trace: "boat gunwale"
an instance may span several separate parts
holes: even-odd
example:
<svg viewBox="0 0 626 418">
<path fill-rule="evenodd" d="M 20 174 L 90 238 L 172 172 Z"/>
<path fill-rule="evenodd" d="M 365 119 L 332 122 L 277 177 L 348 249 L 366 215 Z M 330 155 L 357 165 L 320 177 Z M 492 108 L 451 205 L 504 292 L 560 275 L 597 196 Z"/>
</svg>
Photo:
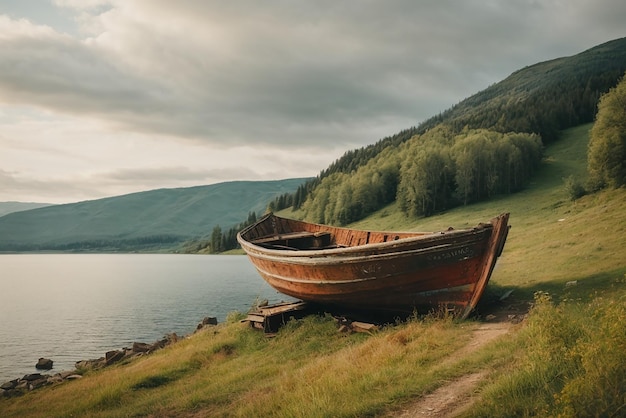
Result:
<svg viewBox="0 0 626 418">
<path fill-rule="evenodd" d="M 401 247 L 400 251 L 408 245 L 414 242 L 426 243 L 430 241 L 446 241 L 450 239 L 477 234 L 485 229 L 492 228 L 492 223 L 482 223 L 476 226 L 470 228 L 431 232 L 374 231 L 358 230 L 360 232 L 367 232 L 379 234 L 408 233 L 413 233 L 417 235 L 378 243 L 370 243 L 352 246 L 346 246 L 334 248 L 314 249 L 278 249 L 256 244 L 244 238 L 243 235 L 251 228 L 263 222 L 266 218 L 262 218 L 260 221 L 241 231 L 237 235 L 237 239 L 241 246 L 250 249 L 255 257 L 259 255 L 279 257 L 282 256 L 286 259 L 309 258 L 321 258 L 339 255 L 343 255 L 342 259 L 347 258 L 352 254 L 353 257 L 361 259 L 368 256 L 361 254 L 374 251 L 387 250 L 394 247 Z M 316 224 L 312 224 L 331 229 L 342 230 L 346 231 L 355 229 L 322 225 Z M 388 256 L 394 252 L 388 252 L 380 255 L 383 256 Z M 454 243 L 449 242 L 445 242 L 440 245 L 451 245 Z M 433 249 L 430 246 L 424 249 Z M 307 223 L 302 221 L 295 221 L 300 222 Z"/>
<path fill-rule="evenodd" d="M 278 250 L 273 250 L 270 254 L 265 248 L 261 247 L 263 251 L 256 251 L 250 248 L 246 252 L 249 257 L 261 260 L 279 262 L 291 264 L 318 266 L 323 265 L 346 264 L 356 264 L 368 262 L 385 261 L 417 256 L 422 257 L 445 250 L 452 250 L 465 247 L 485 241 L 481 239 L 472 241 L 464 241 L 459 243 L 451 242 L 445 242 L 437 245 L 407 250 L 405 246 L 401 246 L 395 251 L 390 251 L 379 253 L 367 251 L 353 252 L 340 251 L 338 254 L 330 254 L 326 252 L 323 254 L 311 254 L 319 251 L 308 251 L 303 254 L 304 251 Z M 374 251 L 377 247 L 372 248 Z"/>
</svg>

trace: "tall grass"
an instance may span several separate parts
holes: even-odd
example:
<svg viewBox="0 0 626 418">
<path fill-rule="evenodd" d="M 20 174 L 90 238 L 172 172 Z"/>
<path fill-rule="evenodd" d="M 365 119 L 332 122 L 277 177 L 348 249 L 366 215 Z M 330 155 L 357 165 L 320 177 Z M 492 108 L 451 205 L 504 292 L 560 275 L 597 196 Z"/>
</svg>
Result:
<svg viewBox="0 0 626 418">
<path fill-rule="evenodd" d="M 128 416 L 180 416 L 197 411 L 216 416 L 279 416 L 302 417 L 335 416 L 364 416 L 381 413 L 397 402 L 426 393 L 450 379 L 477 368 L 476 364 L 442 363 L 449 355 L 464 346 L 469 334 L 476 324 L 471 322 L 456 323 L 452 318 L 436 320 L 415 320 L 405 324 L 390 325 L 375 335 L 338 333 L 334 318 L 326 316 L 310 316 L 302 320 L 291 322 L 271 340 L 244 324 L 234 323 L 222 325 L 214 330 L 198 334 L 158 353 L 125 365 L 93 373 L 82 380 L 31 393 L 21 398 L 0 401 L 3 416 L 84 416 L 105 417 Z"/>
<path fill-rule="evenodd" d="M 614 281 L 620 288 L 613 293 L 594 297 L 590 304 L 567 300 L 556 304 L 546 292 L 538 292 L 529 319 L 521 331 L 516 335 L 517 359 L 486 388 L 472 410 L 465 412 L 468 417 L 500 416 L 583 417 L 614 417 L 626 415 L 626 327 L 623 322 L 626 317 L 626 292 L 623 286 L 625 279 Z"/>
</svg>

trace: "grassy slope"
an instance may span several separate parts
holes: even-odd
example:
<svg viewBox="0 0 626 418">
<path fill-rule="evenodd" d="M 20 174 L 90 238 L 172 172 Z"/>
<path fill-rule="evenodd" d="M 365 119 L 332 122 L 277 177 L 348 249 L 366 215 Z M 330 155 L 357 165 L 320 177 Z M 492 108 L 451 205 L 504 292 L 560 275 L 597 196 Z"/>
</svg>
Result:
<svg viewBox="0 0 626 418">
<path fill-rule="evenodd" d="M 482 386 L 480 408 L 467 412 L 471 416 L 488 416 L 508 413 L 495 409 L 502 403 L 520 413 L 546 415 L 545 411 L 523 409 L 538 404 L 535 391 L 525 389 L 536 387 L 551 400 L 552 396 L 544 387 L 546 383 L 531 372 L 513 380 L 517 369 L 528 362 L 529 353 L 550 360 L 540 351 L 534 351 L 532 343 L 562 333 L 564 320 L 552 331 L 536 321 L 540 316 L 519 326 L 518 330 L 473 353 L 452 361 L 450 355 L 467 343 L 470 334 L 479 324 L 474 321 L 419 321 L 390 327 L 373 336 L 338 334 L 334 323 L 327 318 L 310 317 L 302 321 L 292 322 L 271 340 L 237 322 L 225 324 L 213 332 L 204 332 L 144 359 L 88 375 L 82 380 L 42 389 L 19 398 L 0 400 L 0 409 L 4 416 L 300 416 L 376 416 L 400 409 L 407 402 L 465 374 L 486 370 L 491 374 Z M 448 225 L 463 226 L 485 220 L 499 212 L 510 211 L 513 227 L 503 254 L 492 278 L 495 289 L 514 288 L 517 299 L 528 299 L 534 291 L 549 291 L 555 300 L 570 298 L 585 307 L 593 295 L 624 294 L 624 276 L 626 272 L 626 250 L 623 245 L 626 222 L 626 189 L 609 191 L 570 202 L 563 188 L 562 177 L 583 172 L 587 125 L 569 131 L 563 140 L 546 150 L 547 159 L 536 183 L 523 193 L 460 209 L 415 223 L 401 218 L 391 206 L 359 224 L 382 229 L 389 228 L 435 230 Z M 565 287 L 565 281 L 578 280 L 579 286 Z M 551 310 L 544 317 L 555 317 L 559 311 Z M 516 394 L 504 399 L 502 392 Z M 529 370 L 537 369 L 536 363 L 530 363 Z"/>
<path fill-rule="evenodd" d="M 534 288 L 535 283 L 570 280 L 585 277 L 597 271 L 600 265 L 612 269 L 626 266 L 626 249 L 621 245 L 626 228 L 625 191 L 619 190 L 585 197 L 575 202 L 570 202 L 562 180 L 571 174 L 584 180 L 586 163 L 585 158 L 588 134 L 591 125 L 587 124 L 568 130 L 561 141 L 549 147 L 545 153 L 545 160 L 534 181 L 525 191 L 509 196 L 502 196 L 491 201 L 458 208 L 436 216 L 412 221 L 405 218 L 391 206 L 354 225 L 363 228 L 422 230 L 438 230 L 453 226 L 457 227 L 470 226 L 489 219 L 500 212 L 510 212 L 512 226 L 506 245 L 505 256 L 500 259 L 497 273 L 493 277 L 494 282 L 506 286 L 511 285 L 524 288 Z"/>
</svg>

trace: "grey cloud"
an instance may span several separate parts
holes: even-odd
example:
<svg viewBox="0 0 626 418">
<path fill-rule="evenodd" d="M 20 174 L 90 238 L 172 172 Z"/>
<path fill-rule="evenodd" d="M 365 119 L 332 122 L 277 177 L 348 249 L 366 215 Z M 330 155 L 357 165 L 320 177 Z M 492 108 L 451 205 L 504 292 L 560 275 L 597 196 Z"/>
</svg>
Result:
<svg viewBox="0 0 626 418">
<path fill-rule="evenodd" d="M 82 184 L 74 180 L 71 181 L 67 180 L 49 179 L 43 180 L 31 178 L 23 178 L 16 173 L 0 169 L 0 188 L 3 196 L 12 196 L 11 200 L 22 201 L 31 201 L 31 196 L 39 196 L 38 201 L 44 201 L 50 203 L 57 203 L 61 195 L 64 202 L 69 195 L 76 200 L 85 199 L 96 195 L 100 195 L 103 193 L 89 184 Z"/>
<path fill-rule="evenodd" d="M 0 92 L 5 100 L 44 107 L 57 112 L 95 116 L 120 129 L 171 135 L 220 144 L 263 143 L 287 146 L 346 144 L 367 144 L 419 123 L 528 64 L 570 54 L 622 35 L 626 4 L 605 0 L 595 3 L 591 11 L 584 2 L 521 2 L 443 1 L 426 3 L 410 1 L 247 2 L 138 0 L 130 7 L 121 2 L 95 18 L 108 31 L 87 41 L 60 35 L 0 39 Z M 596 27 L 593 32 L 572 29 L 577 25 Z M 558 20 L 559 13 L 566 13 L 570 20 L 566 24 Z"/>
<path fill-rule="evenodd" d="M 34 104 L 50 109 L 73 114 L 114 114 L 119 110 L 130 111 L 140 113 L 149 104 L 153 102 L 153 86 L 143 80 L 139 80 L 131 74 L 123 73 L 108 62 L 106 56 L 102 56 L 69 37 L 61 35 L 47 38 L 22 38 L 0 41 L 0 86 L 5 101 Z"/>
<path fill-rule="evenodd" d="M 138 169 L 122 169 L 107 173 L 102 174 L 101 177 L 109 180 L 132 183 L 140 182 L 145 185 L 160 184 L 164 182 L 181 182 L 190 181 L 196 184 L 211 182 L 221 181 L 233 178 L 233 176 L 240 176 L 245 178 L 258 176 L 254 171 L 241 167 L 237 167 L 230 169 L 217 169 L 195 170 L 179 166 L 174 166 L 170 167 L 162 167 Z"/>
<path fill-rule="evenodd" d="M 52 203 L 60 203 L 70 201 L 77 201 L 129 193 L 164 187 L 184 187 L 228 181 L 234 178 L 241 179 L 261 179 L 260 175 L 252 170 L 240 167 L 216 170 L 190 170 L 184 167 L 166 167 L 150 169 L 122 169 L 111 172 L 97 173 L 86 176 L 67 178 L 31 178 L 22 176 L 18 173 L 0 169 L 0 188 L 2 196 L 11 196 L 10 200 L 21 201 L 32 201 L 31 196 L 38 196 L 37 200 Z"/>
</svg>

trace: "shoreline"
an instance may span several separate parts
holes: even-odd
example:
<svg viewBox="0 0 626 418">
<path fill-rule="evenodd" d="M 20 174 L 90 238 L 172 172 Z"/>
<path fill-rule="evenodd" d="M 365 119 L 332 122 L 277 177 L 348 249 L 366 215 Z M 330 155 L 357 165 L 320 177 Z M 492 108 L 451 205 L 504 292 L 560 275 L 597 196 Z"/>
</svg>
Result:
<svg viewBox="0 0 626 418">
<path fill-rule="evenodd" d="M 49 362 L 50 367 L 47 371 L 53 369 L 53 359 L 40 358 L 36 366 L 37 372 L 26 375 L 0 383 L 0 397 L 8 397 L 19 396 L 45 386 L 83 378 L 84 373 L 94 370 L 99 370 L 119 363 L 131 361 L 136 358 L 148 355 L 189 337 L 189 334 L 180 338 L 175 332 L 167 334 L 161 339 L 151 343 L 133 342 L 131 347 L 125 347 L 120 349 L 107 351 L 103 356 L 96 359 L 80 360 L 76 361 L 74 370 L 65 370 L 52 374 L 43 373 L 37 366 L 42 362 Z M 218 326 L 217 317 L 205 317 L 196 327 L 192 335 L 207 328 Z"/>
</svg>

